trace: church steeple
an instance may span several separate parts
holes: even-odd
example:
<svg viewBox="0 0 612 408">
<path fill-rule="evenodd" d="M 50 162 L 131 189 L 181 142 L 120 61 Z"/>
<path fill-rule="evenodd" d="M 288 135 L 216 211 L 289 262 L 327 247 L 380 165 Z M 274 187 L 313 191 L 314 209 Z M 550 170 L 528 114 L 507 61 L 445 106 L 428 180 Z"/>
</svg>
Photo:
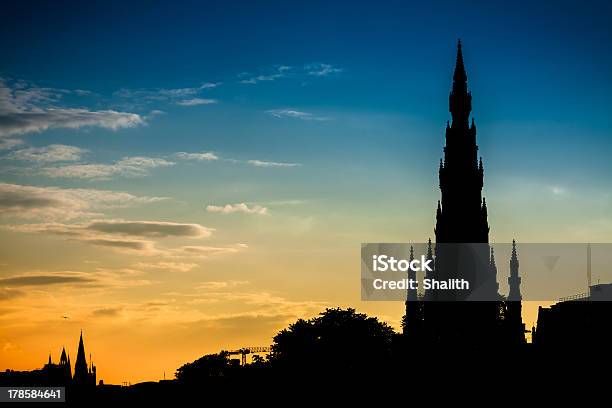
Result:
<svg viewBox="0 0 612 408">
<path fill-rule="evenodd" d="M 74 377 L 74 383 L 84 385 L 88 383 L 88 368 L 86 360 L 85 351 L 84 349 L 83 334 L 81 330 L 76 362 L 75 364 Z"/>
</svg>

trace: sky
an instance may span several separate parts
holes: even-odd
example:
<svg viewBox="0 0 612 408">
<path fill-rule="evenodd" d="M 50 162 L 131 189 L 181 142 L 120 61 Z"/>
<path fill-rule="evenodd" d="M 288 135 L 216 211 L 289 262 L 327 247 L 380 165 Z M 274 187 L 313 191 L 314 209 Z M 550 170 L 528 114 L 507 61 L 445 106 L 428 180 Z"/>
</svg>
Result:
<svg viewBox="0 0 612 408">
<path fill-rule="evenodd" d="M 402 302 L 360 302 L 359 251 L 361 242 L 424 242 L 433 235 L 434 213 L 438 195 L 437 168 L 442 152 L 457 38 L 461 38 L 485 175 L 485 189 L 493 242 L 610 242 L 612 232 L 611 160 L 612 31 L 609 27 L 612 6 L 605 2 L 375 2 L 151 2 L 19 2 L 3 5 L 0 29 L 0 292 L 0 370 L 40 368 L 50 352 L 56 361 L 63 345 L 75 356 L 80 329 L 104 382 L 157 380 L 204 354 L 226 349 L 269 344 L 275 333 L 300 317 L 312 317 L 326 307 L 353 306 L 398 328 L 404 307 Z M 535 321 L 537 304 L 525 306 L 524 321 L 529 326 Z M 507 260 L 497 260 L 502 287 L 508 273 Z"/>
</svg>

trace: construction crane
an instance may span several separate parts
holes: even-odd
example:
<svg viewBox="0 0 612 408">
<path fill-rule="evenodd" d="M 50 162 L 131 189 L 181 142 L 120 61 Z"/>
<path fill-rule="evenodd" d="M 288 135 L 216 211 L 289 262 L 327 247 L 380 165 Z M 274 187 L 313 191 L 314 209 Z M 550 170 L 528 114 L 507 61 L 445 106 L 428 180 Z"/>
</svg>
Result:
<svg viewBox="0 0 612 408">
<path fill-rule="evenodd" d="M 269 353 L 272 349 L 268 346 L 257 346 L 253 347 L 244 347 L 239 349 L 228 351 L 224 351 L 229 355 L 241 355 L 241 364 L 243 367 L 246 363 L 246 359 L 248 354 L 258 354 Z"/>
</svg>

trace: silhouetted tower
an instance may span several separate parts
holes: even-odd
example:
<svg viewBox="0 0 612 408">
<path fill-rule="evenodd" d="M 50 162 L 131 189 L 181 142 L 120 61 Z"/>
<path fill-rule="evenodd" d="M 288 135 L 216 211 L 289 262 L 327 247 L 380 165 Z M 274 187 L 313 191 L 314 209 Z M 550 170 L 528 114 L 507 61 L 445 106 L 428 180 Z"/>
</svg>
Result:
<svg viewBox="0 0 612 408">
<path fill-rule="evenodd" d="M 509 263 L 510 267 L 510 275 L 508 279 L 509 288 L 509 292 L 506 304 L 505 320 L 508 332 L 507 341 L 514 344 L 526 343 L 525 334 L 525 327 L 522 321 L 522 298 L 520 290 L 521 278 L 519 275 L 519 262 L 517 253 L 515 240 L 513 238 L 512 247 L 512 251 L 511 258 Z"/>
<path fill-rule="evenodd" d="M 444 158 L 440 161 L 439 176 L 441 195 L 441 200 L 438 204 L 435 232 L 436 238 L 436 243 L 488 243 L 489 228 L 487 218 L 486 202 L 482 198 L 483 179 L 484 173 L 482 161 L 477 159 L 478 147 L 476 143 L 476 126 L 473 118 L 470 126 L 469 119 L 472 106 L 472 97 L 467 86 L 467 77 L 463 60 L 461 42 L 458 41 L 456 63 L 454 72 L 452 89 L 449 98 L 449 108 L 452 118 L 452 123 L 447 123 L 445 139 Z"/>
<path fill-rule="evenodd" d="M 72 380 L 72 371 L 69 357 L 66 352 L 64 347 L 63 346 L 59 364 L 63 369 L 65 374 L 65 378 L 68 380 Z"/>
<path fill-rule="evenodd" d="M 509 288 L 508 301 L 521 301 L 522 299 L 520 290 L 521 278 L 519 275 L 519 262 L 516 249 L 516 242 L 513 238 L 512 245 L 512 253 L 510 261 L 510 275 L 508 279 Z"/>
<path fill-rule="evenodd" d="M 81 332 L 76 361 L 75 365 L 74 376 L 73 380 L 75 385 L 88 385 L 89 383 L 88 367 L 85 355 L 83 337 L 82 330 Z"/>
<path fill-rule="evenodd" d="M 424 304 L 424 327 L 430 343 L 436 343 L 453 345 L 468 344 L 474 347 L 492 346 L 499 337 L 498 323 L 502 306 L 499 302 L 496 268 L 492 267 L 489 240 L 488 212 L 486 202 L 482 195 L 484 176 L 483 160 L 478 158 L 475 121 L 470 119 L 472 96 L 468 89 L 466 72 L 463 59 L 461 41 L 457 45 L 457 52 L 452 87 L 449 97 L 449 109 L 452 120 L 446 124 L 444 154 L 439 166 L 439 184 L 441 196 L 437 206 L 435 232 L 435 270 L 431 275 L 437 280 L 465 279 L 469 282 L 470 290 L 427 291 Z"/>
</svg>

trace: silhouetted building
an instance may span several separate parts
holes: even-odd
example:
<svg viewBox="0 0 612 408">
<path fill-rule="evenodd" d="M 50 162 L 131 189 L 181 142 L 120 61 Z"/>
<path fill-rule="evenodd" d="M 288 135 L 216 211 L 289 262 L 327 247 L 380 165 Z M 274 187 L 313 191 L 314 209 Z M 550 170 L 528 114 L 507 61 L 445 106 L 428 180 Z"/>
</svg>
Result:
<svg viewBox="0 0 612 408">
<path fill-rule="evenodd" d="M 612 327 L 609 320 L 612 315 L 612 284 L 590 285 L 587 293 L 570 297 L 548 308 L 540 306 L 538 312 L 537 327 L 532 329 L 532 341 L 537 348 L 548 351 L 563 350 L 569 348 L 574 349 L 578 346 L 582 346 L 586 349 L 592 348 L 596 350 L 607 349 L 612 342 Z"/>
<path fill-rule="evenodd" d="M 77 359 L 75 364 L 75 368 L 73 382 L 75 386 L 95 386 L 96 382 L 96 368 L 90 358 L 90 363 L 89 367 L 86 360 L 82 330 L 81 332 L 77 355 Z"/>
<path fill-rule="evenodd" d="M 29 371 L 21 371 L 7 370 L 4 372 L 0 372 L 0 385 L 13 386 L 64 386 L 70 388 L 84 388 L 96 385 L 96 368 L 91 361 L 88 367 L 85 357 L 85 353 L 82 332 L 81 333 L 77 357 L 73 378 L 69 355 L 63 346 L 58 365 L 53 363 L 51 353 L 49 356 L 46 364 L 40 369 Z"/>
<path fill-rule="evenodd" d="M 469 290 L 427 291 L 424 295 L 424 302 L 414 301 L 409 293 L 404 320 L 404 330 L 410 339 L 430 344 L 463 344 L 493 346 L 510 341 L 507 332 L 513 331 L 522 333 L 514 342 L 524 343 L 524 331 L 520 315 L 520 297 L 518 303 L 518 316 L 516 306 L 511 307 L 512 320 L 507 318 L 508 308 L 502 296 L 498 294 L 497 271 L 493 250 L 489 245 L 489 230 L 486 200 L 482 196 L 484 169 L 482 158 L 478 158 L 478 146 L 476 142 L 476 127 L 474 119 L 470 120 L 472 105 L 472 96 L 468 89 L 461 44 L 459 40 L 451 92 L 449 96 L 449 110 L 453 120 L 446 125 L 444 156 L 440 161 L 439 172 L 439 186 L 442 194 L 437 206 L 435 231 L 436 243 L 434 250 L 429 240 L 428 258 L 436 257 L 433 271 L 427 273 L 425 278 L 438 280 L 465 279 L 471 284 Z M 516 277 L 512 278 L 514 297 L 520 281 L 516 259 Z M 516 326 L 512 331 L 508 326 L 512 324 Z"/>
</svg>

